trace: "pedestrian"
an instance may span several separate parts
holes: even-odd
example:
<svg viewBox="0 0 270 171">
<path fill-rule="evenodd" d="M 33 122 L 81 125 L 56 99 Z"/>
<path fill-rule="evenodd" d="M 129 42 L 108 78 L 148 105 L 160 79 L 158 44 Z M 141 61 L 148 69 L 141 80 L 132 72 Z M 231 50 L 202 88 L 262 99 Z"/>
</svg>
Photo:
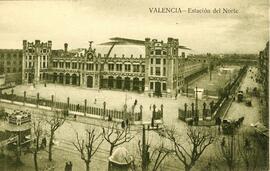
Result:
<svg viewBox="0 0 270 171">
<path fill-rule="evenodd" d="M 95 97 L 94 103 L 95 105 L 97 101 Z"/>
<path fill-rule="evenodd" d="M 129 125 L 129 121 L 130 120 L 126 119 L 126 124 L 127 128 Z"/>
<path fill-rule="evenodd" d="M 135 107 L 137 104 L 137 99 L 135 99 L 134 104 Z"/>
<path fill-rule="evenodd" d="M 150 112 L 151 110 L 152 105 L 150 103 Z"/>
<path fill-rule="evenodd" d="M 125 127 L 125 121 L 122 121 L 121 124 L 122 129 L 126 128 Z"/>
<path fill-rule="evenodd" d="M 46 142 L 46 138 L 45 136 L 42 140 L 42 148 L 45 148 L 46 146 L 47 140 Z"/>
<path fill-rule="evenodd" d="M 65 171 L 69 171 L 69 163 L 67 161 L 65 164 Z"/>
<path fill-rule="evenodd" d="M 76 121 L 77 116 L 78 115 L 74 114 L 74 120 Z"/>
<path fill-rule="evenodd" d="M 72 171 L 72 165 L 73 167 L 71 160 L 69 163 L 69 171 Z"/>
</svg>

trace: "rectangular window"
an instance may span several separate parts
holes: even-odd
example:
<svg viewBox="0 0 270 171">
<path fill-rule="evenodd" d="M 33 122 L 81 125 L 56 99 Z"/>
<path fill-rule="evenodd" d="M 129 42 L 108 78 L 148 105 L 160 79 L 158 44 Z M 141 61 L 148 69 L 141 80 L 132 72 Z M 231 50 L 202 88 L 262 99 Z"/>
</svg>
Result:
<svg viewBox="0 0 270 171">
<path fill-rule="evenodd" d="M 66 68 L 70 68 L 70 62 L 66 62 Z"/>
<path fill-rule="evenodd" d="M 43 63 L 43 68 L 47 67 L 46 66 L 46 63 L 44 61 Z"/>
<path fill-rule="evenodd" d="M 125 64 L 125 70 L 126 72 L 130 72 L 130 64 Z"/>
<path fill-rule="evenodd" d="M 139 65 L 133 65 L 133 72 L 139 72 Z"/>
<path fill-rule="evenodd" d="M 150 70 L 150 75 L 153 75 L 153 67 L 151 67 Z"/>
<path fill-rule="evenodd" d="M 161 64 L 161 59 L 156 59 L 156 64 Z"/>
<path fill-rule="evenodd" d="M 116 64 L 116 70 L 118 71 L 122 71 L 122 64 Z"/>
<path fill-rule="evenodd" d="M 77 69 L 77 63 L 72 63 L 72 69 Z"/>
<path fill-rule="evenodd" d="M 150 90 L 153 90 L 153 82 L 150 82 Z"/>
<path fill-rule="evenodd" d="M 161 55 L 161 50 L 155 50 L 155 55 Z"/>
<path fill-rule="evenodd" d="M 156 67 L 155 69 L 156 69 L 155 73 L 158 77 L 160 74 L 160 67 Z"/>
<path fill-rule="evenodd" d="M 64 62 L 59 62 L 59 66 L 60 68 L 64 68 Z"/>
<path fill-rule="evenodd" d="M 108 64 L 108 67 L 109 71 L 114 71 L 114 64 Z"/>
<path fill-rule="evenodd" d="M 47 59 L 46 58 L 46 56 L 43 56 L 43 60 Z"/>
<path fill-rule="evenodd" d="M 10 68 L 7 68 L 7 73 L 10 73 Z"/>
<path fill-rule="evenodd" d="M 96 66 L 96 71 L 98 71 L 98 67 L 99 68 L 97 63 Z"/>
<path fill-rule="evenodd" d="M 45 49 L 43 49 L 43 53 L 46 53 L 48 51 Z"/>
<path fill-rule="evenodd" d="M 153 64 L 153 58 L 151 58 L 151 64 Z"/>
<path fill-rule="evenodd" d="M 142 73 L 146 72 L 145 71 L 145 65 L 140 66 L 142 67 Z"/>
<path fill-rule="evenodd" d="M 166 83 L 163 83 L 162 87 L 163 85 L 163 90 L 166 91 Z"/>
<path fill-rule="evenodd" d="M 166 65 L 166 59 L 163 59 L 163 65 Z"/>
<path fill-rule="evenodd" d="M 167 68 L 163 67 L 163 76 L 166 76 L 166 69 Z"/>
</svg>

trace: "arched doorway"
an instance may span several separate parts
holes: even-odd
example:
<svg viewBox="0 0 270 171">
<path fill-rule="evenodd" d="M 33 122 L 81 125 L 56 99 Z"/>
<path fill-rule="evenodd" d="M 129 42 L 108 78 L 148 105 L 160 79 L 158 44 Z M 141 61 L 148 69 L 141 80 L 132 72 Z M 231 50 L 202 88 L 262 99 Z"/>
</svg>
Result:
<svg viewBox="0 0 270 171">
<path fill-rule="evenodd" d="M 65 74 L 61 73 L 59 75 L 59 83 L 64 84 L 64 75 Z"/>
<path fill-rule="evenodd" d="M 72 85 L 77 85 L 77 78 L 76 74 L 72 74 Z"/>
<path fill-rule="evenodd" d="M 130 78 L 129 77 L 125 77 L 124 84 L 124 89 L 129 90 L 130 88 Z"/>
<path fill-rule="evenodd" d="M 56 83 L 57 79 L 57 73 L 54 73 L 53 76 L 53 83 Z"/>
<path fill-rule="evenodd" d="M 121 77 L 117 77 L 116 80 L 116 87 L 117 89 L 121 89 L 122 87 L 122 78 Z"/>
<path fill-rule="evenodd" d="M 28 83 L 33 83 L 34 78 L 34 74 L 33 73 L 29 73 L 28 76 Z"/>
<path fill-rule="evenodd" d="M 138 79 L 137 77 L 133 79 L 133 90 L 135 91 L 139 91 L 139 85 L 140 87 L 139 82 L 139 77 Z"/>
<path fill-rule="evenodd" d="M 113 76 L 109 76 L 108 79 L 108 88 L 113 88 L 113 83 L 114 79 Z"/>
<path fill-rule="evenodd" d="M 161 83 L 159 82 L 155 82 L 155 95 L 159 97 L 161 97 L 162 96 L 161 91 Z"/>
<path fill-rule="evenodd" d="M 144 91 L 145 87 L 145 79 L 143 78 L 141 83 L 142 91 Z"/>
<path fill-rule="evenodd" d="M 91 76 L 87 76 L 87 87 L 92 88 L 93 86 L 93 77 Z"/>
<path fill-rule="evenodd" d="M 66 82 L 64 83 L 69 84 L 70 84 L 70 74 L 67 73 L 66 76 Z"/>
</svg>

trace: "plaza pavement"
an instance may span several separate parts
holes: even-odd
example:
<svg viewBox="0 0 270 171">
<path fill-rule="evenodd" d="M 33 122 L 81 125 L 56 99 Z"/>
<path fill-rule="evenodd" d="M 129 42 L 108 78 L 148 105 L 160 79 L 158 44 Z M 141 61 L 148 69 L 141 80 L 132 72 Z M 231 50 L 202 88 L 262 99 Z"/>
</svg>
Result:
<svg viewBox="0 0 270 171">
<path fill-rule="evenodd" d="M 164 123 L 170 125 L 183 125 L 183 122 L 178 120 L 178 108 L 184 109 L 184 103 L 190 104 L 195 101 L 195 99 L 179 95 L 177 99 L 173 98 L 167 98 L 165 97 L 161 98 L 153 97 L 149 97 L 146 95 L 133 92 L 127 92 L 112 90 L 100 90 L 85 88 L 71 86 L 67 86 L 54 84 L 48 84 L 45 88 L 43 84 L 39 84 L 34 88 L 30 85 L 19 85 L 14 88 L 14 94 L 22 96 L 25 90 L 27 93 L 27 97 L 36 97 L 37 93 L 40 93 L 40 98 L 51 99 L 51 95 L 54 95 L 56 101 L 66 102 L 68 97 L 70 97 L 70 103 L 84 105 L 84 99 L 87 99 L 87 106 L 98 107 L 103 108 L 103 102 L 106 101 L 106 108 L 113 110 L 123 110 L 123 106 L 126 102 L 129 111 L 135 100 L 135 99 L 139 102 L 136 104 L 143 106 L 143 113 L 142 118 L 144 122 L 151 121 L 152 112 L 154 103 L 157 107 L 157 111 L 163 103 L 164 108 L 163 109 Z M 199 100 L 199 109 L 201 109 L 204 101 L 205 101 L 209 104 L 212 99 L 205 100 Z M 8 89 L 3 92 L 11 93 L 11 89 Z M 97 100 L 96 104 L 94 103 L 96 98 Z M 151 105 L 151 110 L 149 109 Z"/>
</svg>

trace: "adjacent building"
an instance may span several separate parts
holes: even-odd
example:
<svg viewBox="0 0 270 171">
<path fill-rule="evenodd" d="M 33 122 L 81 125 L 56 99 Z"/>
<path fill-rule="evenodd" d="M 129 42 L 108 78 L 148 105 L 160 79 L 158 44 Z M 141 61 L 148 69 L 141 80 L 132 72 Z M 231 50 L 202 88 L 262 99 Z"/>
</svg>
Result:
<svg viewBox="0 0 270 171">
<path fill-rule="evenodd" d="M 189 49 L 179 45 L 179 39 L 168 38 L 166 42 L 156 40 L 147 38 L 143 41 L 139 40 L 115 38 L 113 42 L 109 42 L 93 47 L 91 41 L 88 48 L 82 48 L 69 51 L 67 42 L 64 45 L 64 49 L 56 50 L 52 50 L 52 41 L 42 42 L 38 40 L 31 42 L 23 41 L 23 70 L 22 79 L 24 83 L 30 83 L 49 82 L 61 84 L 100 89 L 100 88 L 124 90 L 150 93 L 148 95 L 169 96 L 173 96 L 181 92 L 187 78 L 203 70 L 207 70 L 208 66 L 207 57 L 198 58 L 186 55 Z"/>
<path fill-rule="evenodd" d="M 268 117 L 269 112 L 269 108 L 268 104 L 269 100 L 269 40 L 266 44 L 266 46 L 263 50 L 259 52 L 259 58 L 258 65 L 260 75 L 259 80 L 262 84 L 264 93 L 265 101 L 267 105 L 265 113 L 267 116 Z M 268 119 L 265 120 L 268 121 Z"/>
<path fill-rule="evenodd" d="M 5 84 L 21 84 L 22 80 L 22 50 L 16 49 L 0 49 L 0 73 L 2 81 L 3 79 L 5 80 Z"/>
</svg>

